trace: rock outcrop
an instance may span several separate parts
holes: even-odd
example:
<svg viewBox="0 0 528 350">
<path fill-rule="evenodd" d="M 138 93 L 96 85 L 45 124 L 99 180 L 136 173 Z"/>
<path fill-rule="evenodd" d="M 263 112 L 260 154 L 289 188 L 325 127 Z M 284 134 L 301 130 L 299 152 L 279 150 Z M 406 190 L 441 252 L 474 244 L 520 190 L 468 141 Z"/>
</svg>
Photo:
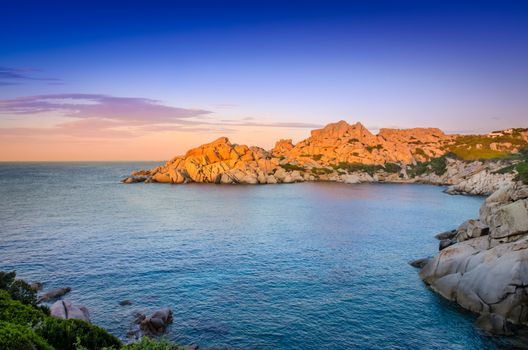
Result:
<svg viewBox="0 0 528 350">
<path fill-rule="evenodd" d="M 151 316 L 147 317 L 143 315 L 139 315 L 137 322 L 138 322 L 142 331 L 144 335 L 151 336 L 155 336 L 165 332 L 168 325 L 172 323 L 173 319 L 172 310 L 168 308 L 163 308 L 165 309 L 160 309 L 154 312 Z"/>
<path fill-rule="evenodd" d="M 147 182 L 182 184 L 190 182 L 224 184 L 270 184 L 309 181 L 332 181 L 352 184 L 366 182 L 416 182 L 451 186 L 446 191 L 452 194 L 488 195 L 513 179 L 514 171 L 500 171 L 505 167 L 510 166 L 513 161 L 464 161 L 444 155 L 450 150 L 460 146 L 482 150 L 482 144 L 473 145 L 474 139 L 456 135 L 447 135 L 437 128 L 381 129 L 376 136 L 360 123 L 350 124 L 342 120 L 312 131 L 310 137 L 295 144 L 289 139 L 280 139 L 270 151 L 257 147 L 234 144 L 224 137 L 190 150 L 186 154 L 173 158 L 164 165 L 151 170 L 138 170 L 122 180 L 125 184 Z M 523 143 L 528 147 L 523 132 L 513 129 L 510 138 L 516 142 L 498 142 L 507 136 L 479 136 L 491 152 L 518 151 Z"/>
<path fill-rule="evenodd" d="M 312 164 L 313 160 L 325 164 L 342 162 L 368 164 L 383 164 L 387 162 L 393 162 L 410 163 L 443 154 L 441 146 L 451 138 L 438 129 L 434 128 L 418 128 L 402 130 L 398 129 L 381 129 L 378 135 L 373 134 L 359 122 L 351 125 L 344 121 L 330 124 L 321 129 L 313 130 L 310 137 L 296 144 L 287 155 L 288 159 L 298 161 L 302 164 L 307 163 Z"/>
<path fill-rule="evenodd" d="M 482 315 L 478 323 L 487 331 L 504 334 L 510 331 L 509 324 L 528 325 L 528 186 L 518 182 L 512 182 L 494 192 L 481 206 L 479 219 L 465 221 L 456 231 L 455 243 L 445 248 L 422 268 L 419 274 L 423 281 L 442 296 L 459 304 L 464 308 Z"/>
<path fill-rule="evenodd" d="M 50 308 L 50 315 L 57 318 L 66 319 L 79 319 L 90 323 L 90 318 L 88 310 L 85 306 L 81 305 L 73 305 L 70 301 L 66 300 L 60 300 L 52 304 Z"/>
</svg>

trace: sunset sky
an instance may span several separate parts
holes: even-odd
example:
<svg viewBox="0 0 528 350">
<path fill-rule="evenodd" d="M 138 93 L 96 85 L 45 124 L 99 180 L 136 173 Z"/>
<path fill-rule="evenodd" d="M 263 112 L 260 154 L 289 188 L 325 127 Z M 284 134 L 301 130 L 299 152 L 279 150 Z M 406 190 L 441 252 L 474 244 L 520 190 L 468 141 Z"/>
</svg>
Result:
<svg viewBox="0 0 528 350">
<path fill-rule="evenodd" d="M 337 120 L 360 121 L 374 132 L 380 127 L 406 127 L 435 126 L 452 133 L 476 133 L 511 127 L 528 127 L 528 1 L 422 1 L 418 2 L 396 1 L 184 1 L 33 1 L 3 1 L 0 10 L 0 160 L 163 160 L 221 136 L 228 136 L 232 142 L 259 145 L 269 149 L 278 138 L 292 138 L 297 141 L 308 136 L 309 130 Z"/>
</svg>

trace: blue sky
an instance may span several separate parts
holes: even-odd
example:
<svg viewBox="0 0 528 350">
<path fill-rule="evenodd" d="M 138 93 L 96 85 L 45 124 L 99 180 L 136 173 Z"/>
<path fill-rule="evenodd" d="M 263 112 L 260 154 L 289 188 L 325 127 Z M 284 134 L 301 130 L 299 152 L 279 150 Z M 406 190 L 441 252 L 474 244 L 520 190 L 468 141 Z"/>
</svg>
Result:
<svg viewBox="0 0 528 350">
<path fill-rule="evenodd" d="M 0 138 L 15 146 L 3 148 L 0 159 L 130 159 L 140 157 L 133 145 L 142 145 L 142 159 L 164 159 L 195 145 L 224 134 L 237 142 L 271 146 L 276 139 L 289 136 L 297 140 L 307 136 L 311 128 L 342 119 L 352 122 L 362 121 L 368 128 L 434 126 L 450 132 L 482 132 L 514 126 L 528 126 L 528 3 L 521 1 L 419 1 L 350 1 L 230 2 L 178 1 L 48 2 L 13 1 L 2 4 L 0 15 Z M 92 151 L 95 143 L 105 145 L 106 151 Z M 63 150 L 65 144 L 76 144 L 69 153 Z M 99 108 L 85 108 L 87 104 L 100 104 Z M 45 150 L 42 145 L 57 145 Z"/>
</svg>

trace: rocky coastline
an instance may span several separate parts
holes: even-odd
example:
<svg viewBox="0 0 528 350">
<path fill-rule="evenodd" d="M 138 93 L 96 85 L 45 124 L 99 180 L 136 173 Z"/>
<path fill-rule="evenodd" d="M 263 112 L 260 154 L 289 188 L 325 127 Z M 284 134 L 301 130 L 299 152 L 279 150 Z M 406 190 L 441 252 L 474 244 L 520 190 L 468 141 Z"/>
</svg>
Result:
<svg viewBox="0 0 528 350">
<path fill-rule="evenodd" d="M 482 204 L 478 218 L 468 220 L 460 225 L 457 229 L 437 235 L 440 251 L 435 257 L 412 262 L 413 266 L 420 268 L 419 276 L 433 290 L 445 298 L 455 302 L 464 308 L 480 315 L 476 324 L 489 333 L 504 335 L 512 335 L 518 326 L 528 326 L 528 186 L 520 181 L 511 181 L 492 193 Z"/>
<path fill-rule="evenodd" d="M 410 264 L 420 269 L 419 276 L 433 291 L 467 309 L 480 315 L 477 325 L 492 334 L 511 335 L 518 326 L 528 326 L 528 151 L 528 129 L 508 129 L 484 135 L 447 135 L 435 128 L 395 129 L 382 129 L 376 136 L 359 123 L 351 125 L 342 121 L 312 132 L 310 137 L 294 145 L 291 140 L 279 140 L 271 150 L 234 144 L 224 137 L 190 150 L 185 155 L 175 157 L 164 165 L 151 170 L 140 170 L 123 179 L 124 183 L 162 183 L 183 184 L 191 182 L 225 184 L 272 184 L 314 181 L 330 181 L 350 184 L 383 182 L 390 183 L 420 183 L 446 186 L 445 193 L 487 196 L 480 209 L 479 217 L 465 222 L 456 229 L 438 234 L 440 252 L 435 257 L 415 260 Z"/>
<path fill-rule="evenodd" d="M 174 157 L 164 165 L 153 169 L 138 170 L 123 179 L 122 183 L 169 183 L 173 184 L 198 183 L 233 184 L 274 184 L 313 181 L 328 181 L 354 184 L 366 182 L 421 183 L 450 186 L 446 192 L 453 194 L 489 195 L 503 185 L 510 182 L 516 176 L 515 167 L 520 160 L 506 155 L 518 154 L 520 150 L 528 146 L 528 129 L 511 129 L 491 135 L 475 135 L 471 136 L 447 135 L 437 128 L 381 129 L 377 135 L 373 134 L 360 123 L 351 124 L 341 121 L 312 131 L 310 137 L 294 145 L 291 140 L 279 140 L 270 151 L 259 147 L 234 144 L 224 137 L 190 150 L 184 155 Z M 482 156 L 489 160 L 481 160 Z"/>
</svg>

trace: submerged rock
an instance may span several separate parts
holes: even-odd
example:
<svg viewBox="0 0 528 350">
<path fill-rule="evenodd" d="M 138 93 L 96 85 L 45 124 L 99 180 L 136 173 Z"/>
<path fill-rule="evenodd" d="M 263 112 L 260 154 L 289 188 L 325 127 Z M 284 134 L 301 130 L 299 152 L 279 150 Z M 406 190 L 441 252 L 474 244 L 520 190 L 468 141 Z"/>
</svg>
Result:
<svg viewBox="0 0 528 350">
<path fill-rule="evenodd" d="M 57 299 L 63 296 L 71 291 L 71 287 L 67 287 L 63 288 L 58 288 L 47 292 L 38 298 L 37 302 L 39 303 Z"/>
<path fill-rule="evenodd" d="M 121 306 L 125 306 L 132 305 L 132 302 L 129 300 L 123 300 L 119 302 L 120 307 Z"/>
</svg>

